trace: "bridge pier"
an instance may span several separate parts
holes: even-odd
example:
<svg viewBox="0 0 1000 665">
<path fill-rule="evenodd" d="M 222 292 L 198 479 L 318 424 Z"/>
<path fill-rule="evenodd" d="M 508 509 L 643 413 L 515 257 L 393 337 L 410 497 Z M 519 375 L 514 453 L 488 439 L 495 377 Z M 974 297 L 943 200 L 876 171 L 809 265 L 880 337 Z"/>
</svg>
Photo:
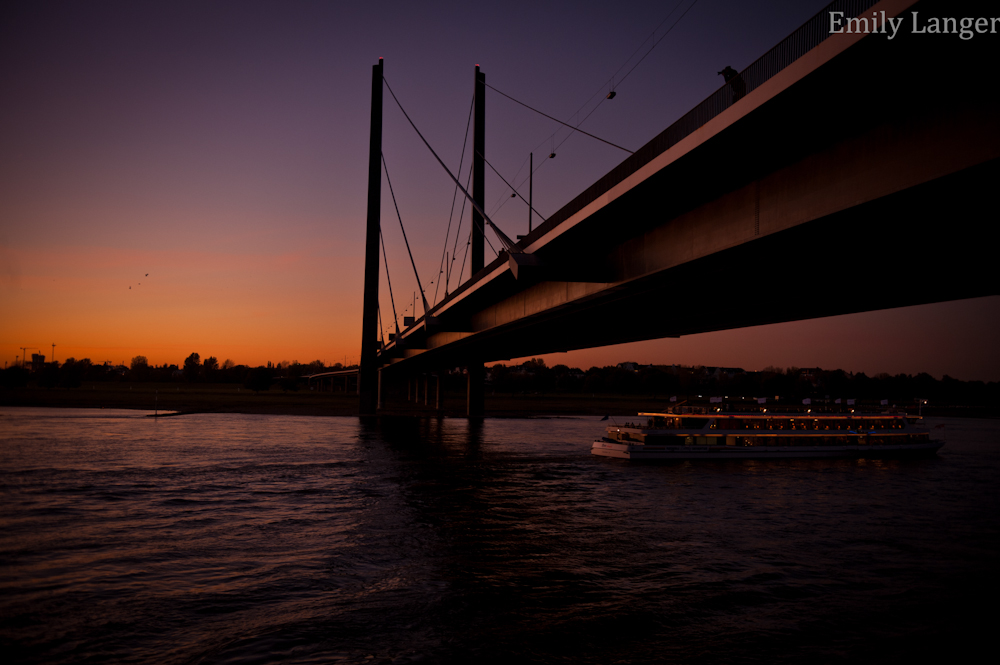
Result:
<svg viewBox="0 0 1000 665">
<path fill-rule="evenodd" d="M 467 366 L 467 416 L 475 418 L 482 417 L 484 413 L 485 392 L 484 387 L 485 369 L 483 364 L 478 363 Z"/>
</svg>

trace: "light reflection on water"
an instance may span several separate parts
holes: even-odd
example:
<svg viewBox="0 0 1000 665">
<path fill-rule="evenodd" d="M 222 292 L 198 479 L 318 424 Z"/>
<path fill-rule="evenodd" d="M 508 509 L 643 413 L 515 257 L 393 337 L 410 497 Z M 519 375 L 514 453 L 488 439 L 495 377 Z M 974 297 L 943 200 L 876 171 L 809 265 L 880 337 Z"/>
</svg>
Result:
<svg viewBox="0 0 1000 665">
<path fill-rule="evenodd" d="M 575 662 L 895 661 L 928 655 L 953 658 L 986 637 L 990 615 L 975 611 L 975 601 L 997 592 L 999 422 L 979 420 L 941 420 L 947 445 L 937 458 L 914 460 L 775 460 L 641 465 L 589 455 L 589 443 L 603 428 L 595 418 L 484 421 L 395 419 L 367 425 L 350 418 L 202 415 L 152 419 L 119 412 L 0 409 L 0 646 L 22 662 L 469 662 Z"/>
</svg>

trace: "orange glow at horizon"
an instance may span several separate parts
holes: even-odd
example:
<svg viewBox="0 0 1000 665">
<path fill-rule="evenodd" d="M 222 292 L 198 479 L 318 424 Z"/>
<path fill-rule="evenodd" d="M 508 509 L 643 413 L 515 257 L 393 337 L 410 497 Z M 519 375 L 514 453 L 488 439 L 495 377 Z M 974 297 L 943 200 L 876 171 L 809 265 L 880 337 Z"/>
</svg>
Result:
<svg viewBox="0 0 1000 665">
<path fill-rule="evenodd" d="M 191 353 L 252 366 L 282 362 L 356 363 L 359 358 L 363 260 L 350 244 L 320 242 L 300 251 L 137 250 L 94 246 L 26 250 L 0 246 L 0 302 L 6 315 L 0 321 L 0 352 L 7 363 L 21 362 L 22 346 L 51 360 L 53 341 L 57 360 L 89 358 L 93 362 L 129 363 L 135 355 L 144 355 L 152 365 L 180 364 Z M 769 366 L 810 366 L 868 373 L 949 374 L 961 380 L 996 380 L 1000 372 L 1000 352 L 993 343 L 1000 312 L 1000 296 L 710 333 L 541 356 L 551 365 L 566 364 L 584 369 L 627 361 L 660 364 L 735 366 L 754 371 Z M 388 295 L 383 273 L 382 296 Z"/>
<path fill-rule="evenodd" d="M 50 361 L 52 342 L 56 344 L 56 360 L 89 358 L 94 362 L 128 363 L 136 355 L 146 356 L 151 364 L 180 364 L 192 352 L 254 366 L 268 362 L 322 360 L 330 364 L 357 359 L 361 292 L 361 258 L 331 255 L 320 251 L 268 255 L 184 250 L 140 251 L 92 247 L 49 250 L 1 250 L 5 269 L 0 286 L 0 298 L 7 315 L 0 324 L 0 352 L 8 363 L 21 356 L 20 346 L 34 346 Z"/>
<path fill-rule="evenodd" d="M 371 3 L 270 3 L 246 12 L 236 5 L 182 6 L 166 3 L 64 3 L 57 12 L 43 3 L 21 3 L 7 17 L 0 128 L 0 352 L 7 364 L 21 359 L 23 346 L 63 363 L 69 357 L 124 363 L 141 354 L 155 365 L 181 363 L 191 352 L 250 365 L 287 361 L 357 362 L 360 352 L 372 57 L 381 52 L 395 92 L 434 149 L 457 175 L 468 169 L 472 144 L 466 138 L 473 92 L 469 62 L 481 63 L 496 83 L 560 117 L 586 119 L 586 131 L 638 149 L 720 87 L 719 65 L 752 62 L 821 10 L 828 0 L 786 1 L 770 7 L 730 1 L 724 11 L 698 4 L 628 79 L 617 81 L 614 104 L 602 104 L 604 91 L 588 100 L 609 68 L 649 32 L 649 7 L 626 4 L 612 12 L 599 4 L 568 13 L 555 4 L 536 3 L 540 20 L 529 21 L 499 5 L 471 3 L 458 12 L 404 2 L 389 15 Z M 949 374 L 958 379 L 1000 380 L 996 335 L 1000 328 L 1000 296 L 967 301 L 704 334 L 546 356 L 547 362 L 583 367 L 629 362 L 737 366 L 748 370 L 793 365 L 867 372 Z M 389 97 L 384 98 L 382 159 L 390 170 L 401 221 L 383 178 L 381 220 L 395 303 L 384 266 L 380 268 L 381 329 L 392 330 L 392 316 L 420 315 L 416 271 L 431 301 L 468 278 L 470 209 Z M 514 104 L 490 98 L 485 151 L 498 173 L 486 173 L 487 213 L 510 238 L 528 231 L 526 202 L 511 196 L 504 181 L 522 183 L 530 166 L 533 209 L 547 218 L 622 162 L 622 154 Z M 556 152 L 560 158 L 530 161 L 532 152 Z"/>
</svg>

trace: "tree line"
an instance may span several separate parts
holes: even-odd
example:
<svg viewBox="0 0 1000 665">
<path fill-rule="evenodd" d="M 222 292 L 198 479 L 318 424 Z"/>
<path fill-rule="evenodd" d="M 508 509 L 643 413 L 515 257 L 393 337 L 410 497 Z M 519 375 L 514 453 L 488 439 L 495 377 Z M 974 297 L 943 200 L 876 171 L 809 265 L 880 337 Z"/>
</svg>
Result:
<svg viewBox="0 0 1000 665">
<path fill-rule="evenodd" d="M 60 388 L 69 389 L 80 387 L 83 382 L 182 383 L 208 383 L 241 384 L 256 391 L 267 390 L 274 384 L 288 391 L 298 389 L 302 377 L 319 372 L 345 369 L 344 364 L 338 363 L 328 366 L 319 359 L 306 364 L 296 361 L 270 362 L 257 367 L 240 364 L 228 359 L 220 363 L 214 355 L 202 359 L 199 353 L 191 353 L 182 364 L 153 365 L 142 355 L 135 356 L 128 366 L 109 362 L 95 363 L 88 358 L 79 359 L 69 358 L 61 363 L 49 362 L 40 367 L 15 365 L 0 371 L 0 386 L 7 388 L 18 388 L 30 385 L 48 389 Z"/>
<path fill-rule="evenodd" d="M 871 376 L 837 369 L 768 367 L 760 371 L 746 371 L 740 368 L 668 365 L 645 365 L 629 362 L 583 370 L 562 365 L 548 367 L 542 359 L 533 359 L 517 365 L 495 365 L 488 370 L 489 389 L 495 394 L 542 393 L 570 393 L 646 395 L 665 398 L 690 395 L 760 397 L 791 399 L 821 399 L 852 398 L 870 400 L 890 399 L 899 401 L 925 399 L 941 404 L 996 405 L 1000 396 L 1000 382 L 962 381 L 946 375 L 940 380 L 926 373 L 893 375 L 882 373 Z"/>
<path fill-rule="evenodd" d="M 740 368 L 668 365 L 646 365 L 630 362 L 584 370 L 561 364 L 550 367 L 541 359 L 532 359 L 517 365 L 496 364 L 486 370 L 487 390 L 495 394 L 614 394 L 659 397 L 698 395 L 730 395 L 750 397 L 815 398 L 842 398 L 908 400 L 927 399 L 939 403 L 993 406 L 1000 402 L 1000 382 L 962 381 L 946 375 L 939 380 L 926 373 L 893 375 L 882 373 L 874 375 L 816 368 L 768 367 L 760 371 L 746 371 Z M 86 358 L 47 363 L 33 370 L 18 365 L 1 370 L 0 387 L 17 388 L 32 385 L 46 389 L 79 387 L 83 382 L 171 382 L 239 384 L 258 392 L 275 387 L 285 390 L 297 390 L 303 383 L 302 377 L 321 372 L 355 368 L 338 363 L 328 366 L 321 361 L 268 363 L 255 367 L 236 363 L 228 359 L 220 363 L 214 355 L 203 359 L 198 353 L 192 353 L 180 364 L 151 365 L 145 356 L 135 356 L 127 367 L 106 362 L 97 364 Z"/>
</svg>

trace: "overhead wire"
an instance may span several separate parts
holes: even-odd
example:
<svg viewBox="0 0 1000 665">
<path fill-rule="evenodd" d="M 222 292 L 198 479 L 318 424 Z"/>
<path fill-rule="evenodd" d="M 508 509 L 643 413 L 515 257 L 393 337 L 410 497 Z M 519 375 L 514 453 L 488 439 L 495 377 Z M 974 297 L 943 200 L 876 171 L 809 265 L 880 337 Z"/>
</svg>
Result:
<svg viewBox="0 0 1000 665">
<path fill-rule="evenodd" d="M 621 79 L 619 79 L 617 85 L 621 85 L 635 69 L 652 51 L 673 29 L 698 2 L 700 0 L 695 0 L 654 43 Z M 609 82 L 613 82 L 618 73 L 622 70 L 641 48 L 672 15 L 684 1 L 680 0 L 667 16 L 641 44 L 609 80 L 605 85 Z M 608 98 L 603 96 L 598 103 L 580 122 L 581 126 Z M 556 150 L 560 147 L 573 135 L 570 133 L 556 146 Z M 603 90 L 603 87 L 588 100 L 588 103 Z"/>
<path fill-rule="evenodd" d="M 501 91 L 489 84 L 484 84 L 489 88 L 514 102 L 547 118 L 563 125 L 571 129 L 609 145 L 634 155 L 635 152 L 580 129 L 579 126 L 583 121 L 576 126 L 571 125 L 565 122 L 543 112 Z"/>
<path fill-rule="evenodd" d="M 457 194 L 460 188 L 464 196 L 463 203 L 459 218 L 459 225 L 456 232 L 451 260 L 451 264 L 456 261 L 455 251 L 457 246 L 466 201 L 471 202 L 484 219 L 494 231 L 501 242 L 508 251 L 516 249 L 513 242 L 497 227 L 490 217 L 501 209 L 511 197 L 502 196 L 489 215 L 476 203 L 467 190 L 469 185 L 463 188 L 458 179 L 454 176 L 421 133 L 407 113 L 389 85 L 387 80 L 383 77 L 383 81 L 393 98 L 408 121 L 426 146 L 455 183 L 456 187 L 453 194 L 453 198 L 438 277 L 434 297 L 435 305 L 440 285 L 440 275 L 444 272 L 442 268 L 447 252 L 447 247 Z M 608 97 L 603 98 L 575 126 L 547 114 L 499 90 L 492 85 L 486 84 L 491 89 L 504 97 L 572 130 L 552 149 L 552 154 L 568 140 L 573 134 L 578 132 L 631 154 L 634 152 L 583 130 L 579 128 L 601 105 Z M 680 0 L 650 34 L 619 68 L 612 77 L 575 112 L 572 117 L 577 116 L 603 89 L 609 83 L 614 87 L 616 78 L 621 71 L 666 22 L 676 11 L 685 0 Z M 700 0 L 694 0 L 673 23 L 652 45 L 632 67 L 618 80 L 617 85 L 621 85 L 639 65 L 673 29 Z M 516 196 L 524 200 L 517 188 L 507 181 L 491 163 L 480 153 L 484 161 Z M 407 240 L 406 245 L 418 284 L 426 313 L 427 309 L 427 300 L 419 279 L 414 260 Z M 459 173 L 463 163 L 471 117 L 475 102 L 474 96 L 473 103 L 470 109 L 459 168 Z M 471 242 L 472 228 L 468 238 L 458 279 L 460 285 Z M 404 237 L 406 241 L 405 231 L 390 182 L 390 190 Z M 550 156 L 544 158 L 536 167 L 532 169 L 521 185 L 549 160 Z M 451 270 L 447 270 L 445 293 L 450 289 Z M 539 143 L 536 149 L 546 142 L 551 140 L 559 131 L 559 128 L 548 137 Z M 499 254 L 487 237 L 483 237 L 495 254 Z M 516 180 L 524 164 L 523 162 L 512 180 Z M 385 165 L 387 180 L 389 179 L 386 163 L 382 154 L 383 167 Z M 532 211 L 544 220 L 545 218 L 532 207 Z M 383 239 L 383 255 L 385 258 L 385 248 Z M 472 171 L 470 167 L 469 180 L 471 180 Z M 386 261 L 387 279 L 388 281 L 388 265 Z M 391 288 L 390 284 L 390 298 L 392 299 Z M 396 314 L 393 301 L 394 316 Z M 398 316 L 396 325 L 398 331 Z"/>
<path fill-rule="evenodd" d="M 476 151 L 483 160 L 506 185 L 523 201 L 541 218 L 544 223 L 545 218 L 532 207 L 526 199 L 512 186 L 482 154 Z"/>
<path fill-rule="evenodd" d="M 684 17 L 700 0 L 694 0 L 676 20 L 656 41 L 644 55 L 636 62 L 623 77 L 619 80 L 618 85 L 620 85 L 634 70 L 652 51 L 673 29 Z M 678 4 L 664 20 L 656 29 L 658 30 L 661 25 L 670 17 L 676 9 L 681 3 L 679 2 Z M 649 39 L 648 37 L 643 43 Z M 651 34 L 655 34 L 656 30 L 655 31 Z M 634 54 L 629 58 L 634 57 Z M 620 67 L 618 71 L 622 70 Z M 622 68 L 625 66 L 623 64 Z"/>
<path fill-rule="evenodd" d="M 405 232 L 393 190 L 388 172 L 387 166 L 383 153 L 382 156 L 382 161 L 390 191 L 401 229 L 414 272 L 418 287 L 420 291 L 424 307 L 425 315 L 429 309 L 424 292 L 408 241 Z M 414 311 L 414 317 L 416 316 Z"/>
<path fill-rule="evenodd" d="M 471 244 L 471 240 L 472 230 L 470 227 L 470 230 L 464 254 L 463 255 L 463 260 L 460 271 L 459 276 L 458 283 L 461 284 L 461 277 L 464 272 L 466 261 L 469 251 Z"/>
<path fill-rule="evenodd" d="M 506 189 L 499 199 L 495 208 L 491 214 L 494 216 L 511 200 L 512 196 L 506 196 Z M 522 180 L 518 186 L 519 187 L 523 186 L 533 175 L 541 166 L 546 160 L 543 160 L 539 162 L 538 166 L 535 166 L 527 176 Z M 532 210 L 538 214 L 542 217 L 533 207 Z M 527 162 L 528 158 L 523 161 Z M 516 180 L 516 175 L 514 179 Z M 543 216 L 543 221 L 545 219 Z M 520 168 L 518 172 L 520 172 Z"/>
<path fill-rule="evenodd" d="M 459 226 L 457 229 L 452 253 L 454 257 L 454 251 L 457 247 L 457 243 L 459 236 L 459 232 L 461 228 L 462 221 L 464 218 L 464 209 L 468 199 L 463 198 L 463 204 L 460 211 Z M 474 170 L 474 164 L 470 164 L 466 182 L 466 190 L 470 186 L 471 180 Z"/>
<path fill-rule="evenodd" d="M 386 269 L 386 277 L 389 290 L 391 304 L 394 316 L 395 327 L 397 336 L 399 332 L 398 315 L 394 304 L 394 300 L 389 273 L 388 264 L 385 247 L 384 238 L 380 227 L 379 231 L 380 241 L 384 262 Z"/>
<path fill-rule="evenodd" d="M 451 258 L 452 265 L 456 260 L 457 242 L 459 238 L 459 233 L 461 228 L 461 224 L 464 217 L 464 210 L 467 199 L 463 198 L 463 203 L 460 214 L 459 221 L 459 226 L 456 231 L 455 240 L 452 251 Z M 473 165 L 470 164 L 468 178 L 467 176 L 466 188 L 468 188 L 473 172 Z M 451 270 L 449 272 L 446 283 L 446 293 L 450 286 Z M 466 253 L 467 255 L 469 245 L 471 242 L 471 232 L 466 247 Z M 461 276 L 461 272 L 457 283 L 460 284 Z M 464 258 L 463 260 L 463 267 L 464 265 Z"/>
<path fill-rule="evenodd" d="M 667 15 L 641 43 L 619 68 L 612 77 L 602 84 L 600 88 L 586 100 L 576 112 L 571 117 L 577 116 L 597 96 L 603 92 L 606 86 L 610 83 L 614 85 L 614 80 L 618 75 L 628 64 L 642 48 L 670 18 L 685 1 L 679 0 Z M 700 0 L 694 0 L 664 33 L 628 71 L 615 85 L 620 85 L 663 39 L 684 17 Z M 595 107 L 578 123 L 571 129 L 576 129 L 581 125 L 606 101 L 608 97 L 602 97 Z M 536 150 L 543 145 L 553 139 L 560 130 L 558 127 L 554 132 L 537 144 L 532 151 Z M 551 153 L 555 153 L 575 132 L 570 132 L 553 149 Z M 544 165 L 551 157 L 545 156 L 532 171 L 532 174 Z M 493 210 L 494 215 L 507 203 L 502 197 L 498 207 Z M 508 96 L 511 99 L 536 111 L 541 112 Z M 506 95 L 492 86 L 489 86 L 496 92 Z M 562 121 L 552 118 L 563 125 Z"/>
<path fill-rule="evenodd" d="M 378 322 L 380 333 L 382 345 L 382 349 L 384 350 L 386 346 L 384 333 L 385 333 L 383 326 L 384 321 L 381 316 L 380 305 L 381 304 L 377 304 L 377 310 Z"/>
<path fill-rule="evenodd" d="M 482 208 L 472 197 L 465 188 L 461 188 L 461 184 L 458 180 L 451 172 L 431 146 L 401 105 L 384 76 L 383 81 L 397 105 L 412 127 L 441 166 L 456 184 L 462 189 L 463 193 L 493 230 L 507 251 L 512 252 L 519 252 L 520 250 L 514 246 L 516 244 L 506 236 L 485 212 Z"/>
<path fill-rule="evenodd" d="M 506 191 L 504 191 L 498 198 L 496 202 L 493 206 L 490 214 L 495 216 L 496 212 L 499 210 L 509 197 L 506 196 Z M 526 156 L 512 180 L 516 180 L 524 166 L 530 160 Z"/>
<path fill-rule="evenodd" d="M 447 253 L 447 247 L 454 210 L 455 204 L 457 199 L 458 187 L 457 182 L 453 194 L 453 200 L 451 206 L 442 253 L 433 301 L 436 305 L 437 300 L 437 296 L 441 281 L 441 275 L 445 272 L 444 267 L 444 263 Z M 464 159 L 471 120 L 475 102 L 475 95 L 473 95 L 472 102 L 470 108 L 460 161 L 458 169 L 459 176 L 464 163 Z M 463 213 L 465 199 L 463 197 Z M 457 239 L 458 230 L 456 230 L 456 237 Z"/>
</svg>

